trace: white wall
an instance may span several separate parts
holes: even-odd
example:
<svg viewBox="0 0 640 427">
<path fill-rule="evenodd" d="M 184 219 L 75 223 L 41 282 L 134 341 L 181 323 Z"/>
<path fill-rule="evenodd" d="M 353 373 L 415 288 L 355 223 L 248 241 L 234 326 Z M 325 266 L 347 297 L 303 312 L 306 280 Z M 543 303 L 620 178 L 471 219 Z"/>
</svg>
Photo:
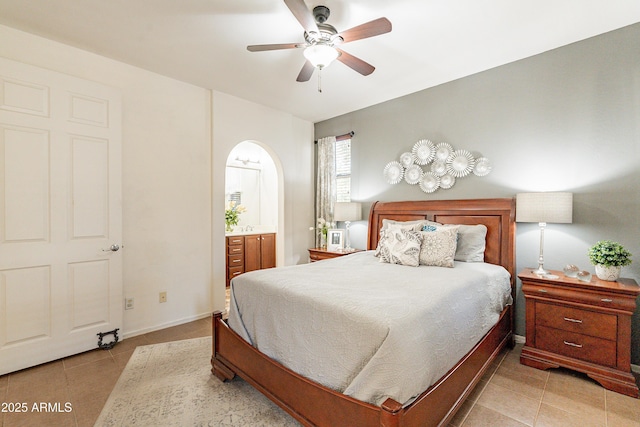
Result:
<svg viewBox="0 0 640 427">
<path fill-rule="evenodd" d="M 129 336 L 208 315 L 212 308 L 211 231 L 211 97 L 210 91 L 4 26 L 0 26 L 0 56 L 105 84 L 120 89 L 123 101 L 123 274 L 125 296 L 135 298 L 135 309 L 125 311 L 123 336 Z M 159 291 L 168 291 L 168 302 L 160 305 L 158 298 Z"/>
<path fill-rule="evenodd" d="M 313 243 L 313 232 L 308 229 L 314 224 L 313 163 L 313 124 L 295 117 L 289 114 L 222 93 L 213 91 L 213 154 L 212 158 L 213 178 L 213 239 L 212 243 L 214 284 L 214 310 L 224 310 L 225 263 L 226 253 L 225 248 L 224 215 L 225 167 L 228 156 L 234 146 L 243 141 L 251 141 L 260 144 L 270 154 L 279 170 L 278 199 L 272 202 L 278 204 L 277 265 L 281 266 L 308 262 L 308 249 Z"/>
<path fill-rule="evenodd" d="M 120 89 L 123 95 L 123 267 L 125 296 L 135 298 L 135 309 L 125 311 L 123 336 L 130 336 L 209 315 L 213 309 L 224 309 L 225 263 L 224 234 L 224 185 L 225 163 L 232 148 L 240 142 L 249 140 L 260 143 L 270 154 L 279 168 L 279 210 L 277 248 L 278 266 L 307 262 L 309 246 L 313 244 L 313 232 L 308 229 L 314 224 L 313 163 L 313 124 L 288 114 L 224 94 L 197 87 L 138 68 L 4 26 L 0 26 L 0 56 L 105 84 Z M 160 305 L 158 298 L 159 291 L 168 291 L 168 302 Z"/>
</svg>

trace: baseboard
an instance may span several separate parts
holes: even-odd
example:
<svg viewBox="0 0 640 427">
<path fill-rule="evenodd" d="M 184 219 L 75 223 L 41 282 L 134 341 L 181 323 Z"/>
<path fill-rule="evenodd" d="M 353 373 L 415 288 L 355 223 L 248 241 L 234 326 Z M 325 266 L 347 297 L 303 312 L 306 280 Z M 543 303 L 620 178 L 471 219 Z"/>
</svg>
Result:
<svg viewBox="0 0 640 427">
<path fill-rule="evenodd" d="M 639 374 L 640 374 L 640 365 L 637 365 L 631 364 L 631 368 L 632 372 Z"/>
<path fill-rule="evenodd" d="M 171 327 L 176 326 L 205 318 L 211 316 L 210 312 L 206 313 L 190 316 L 169 322 L 154 326 L 150 327 L 127 332 L 122 334 L 123 339 L 127 338 L 131 338 L 137 336 Z"/>
</svg>

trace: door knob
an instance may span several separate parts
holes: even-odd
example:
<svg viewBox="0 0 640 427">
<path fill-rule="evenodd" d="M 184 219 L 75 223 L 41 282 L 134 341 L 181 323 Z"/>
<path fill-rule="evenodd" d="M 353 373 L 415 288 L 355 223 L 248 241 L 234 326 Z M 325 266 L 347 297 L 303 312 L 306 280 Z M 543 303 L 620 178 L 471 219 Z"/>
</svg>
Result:
<svg viewBox="0 0 640 427">
<path fill-rule="evenodd" d="M 120 248 L 120 246 L 116 244 L 112 244 L 109 249 L 102 249 L 102 251 L 107 252 L 111 251 L 114 252 L 118 251 Z"/>
</svg>

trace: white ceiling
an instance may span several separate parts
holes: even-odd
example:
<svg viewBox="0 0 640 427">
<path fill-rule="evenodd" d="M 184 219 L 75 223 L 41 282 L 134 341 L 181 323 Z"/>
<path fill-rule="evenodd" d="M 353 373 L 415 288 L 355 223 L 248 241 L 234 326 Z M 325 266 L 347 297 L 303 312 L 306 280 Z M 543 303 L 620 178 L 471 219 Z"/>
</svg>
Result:
<svg viewBox="0 0 640 427">
<path fill-rule="evenodd" d="M 375 72 L 366 78 L 337 61 L 322 72 L 322 93 L 318 92 L 317 70 L 308 83 L 297 83 L 296 78 L 304 62 L 302 49 L 248 53 L 246 45 L 303 42 L 303 29 L 281 0 L 0 0 L 0 23 L 203 87 L 223 92 L 284 111 L 313 122 L 317 122 L 533 55 L 640 21 L 640 0 L 305 0 L 309 8 L 322 4 L 332 10 L 328 22 L 341 31 L 380 17 L 387 17 L 394 27 L 391 33 L 342 45 L 342 49 L 375 66 Z"/>
</svg>

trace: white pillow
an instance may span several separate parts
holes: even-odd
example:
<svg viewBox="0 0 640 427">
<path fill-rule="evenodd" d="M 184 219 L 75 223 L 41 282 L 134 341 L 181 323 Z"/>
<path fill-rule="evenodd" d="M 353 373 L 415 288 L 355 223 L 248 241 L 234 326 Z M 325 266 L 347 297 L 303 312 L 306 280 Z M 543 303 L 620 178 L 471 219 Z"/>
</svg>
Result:
<svg viewBox="0 0 640 427">
<path fill-rule="evenodd" d="M 384 233 L 380 240 L 378 247 L 380 262 L 418 267 L 419 263 L 419 258 L 422 240 L 421 232 L 409 230 L 399 227 L 389 227 Z"/>
<path fill-rule="evenodd" d="M 458 230 L 458 226 L 440 226 L 432 230 L 422 231 L 422 243 L 418 262 L 422 265 L 445 267 L 454 267 L 454 257 L 456 253 Z"/>
<path fill-rule="evenodd" d="M 477 225 L 460 225 L 458 231 L 458 240 L 455 258 L 456 261 L 471 262 L 484 262 L 484 254 L 486 247 L 486 241 L 487 227 L 481 223 Z"/>
</svg>

